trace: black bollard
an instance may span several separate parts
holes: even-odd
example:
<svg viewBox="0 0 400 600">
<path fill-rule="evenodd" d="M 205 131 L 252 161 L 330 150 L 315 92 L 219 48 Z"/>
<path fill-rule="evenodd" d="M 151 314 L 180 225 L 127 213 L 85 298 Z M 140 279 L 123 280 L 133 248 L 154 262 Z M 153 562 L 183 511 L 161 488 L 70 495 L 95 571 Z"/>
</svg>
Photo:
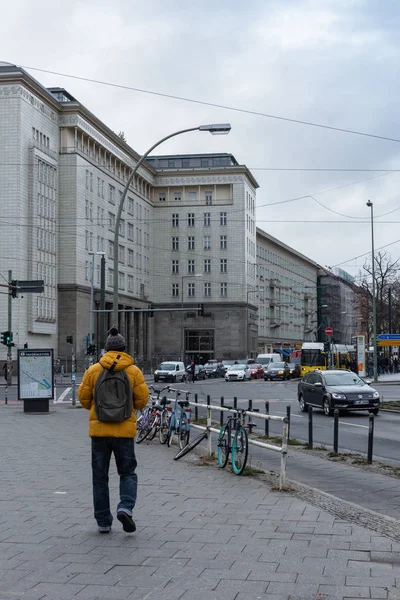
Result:
<svg viewBox="0 0 400 600">
<path fill-rule="evenodd" d="M 220 411 L 220 426 L 222 427 L 224 423 L 224 412 L 222 411 Z M 223 407 L 224 405 L 224 397 L 221 397 L 220 402 L 220 406 Z"/>
<path fill-rule="evenodd" d="M 269 437 L 269 419 L 265 419 L 265 436 L 268 437 Z M 267 401 L 265 401 L 265 412 L 268 416 L 269 414 L 269 402 Z"/>
<path fill-rule="evenodd" d="M 290 425 L 291 407 L 289 406 L 287 406 L 287 410 L 286 410 L 288 422 L 288 440 L 290 440 Z"/>
<path fill-rule="evenodd" d="M 308 423 L 308 430 L 309 442 L 308 444 L 310 449 L 314 448 L 313 447 L 313 407 L 310 406 L 308 409 L 308 414 L 309 418 Z"/>
<path fill-rule="evenodd" d="M 234 397 L 233 401 L 233 405 L 234 409 L 237 409 L 237 397 Z"/>
<path fill-rule="evenodd" d="M 249 399 L 248 404 L 248 411 L 252 411 L 253 408 L 252 403 L 252 399 Z"/>
<path fill-rule="evenodd" d="M 339 426 L 339 410 L 335 408 L 334 413 L 334 431 L 333 450 L 336 455 L 338 452 L 338 446 Z"/>
<path fill-rule="evenodd" d="M 197 422 L 198 418 L 198 409 L 197 405 L 198 401 L 198 395 L 196 392 L 194 399 L 195 405 L 196 403 L 195 410 L 195 419 Z"/>
<path fill-rule="evenodd" d="M 372 464 L 373 454 L 373 447 L 374 425 L 374 416 L 373 414 L 369 414 L 369 422 L 368 443 L 368 455 L 367 460 L 368 464 Z"/>
</svg>

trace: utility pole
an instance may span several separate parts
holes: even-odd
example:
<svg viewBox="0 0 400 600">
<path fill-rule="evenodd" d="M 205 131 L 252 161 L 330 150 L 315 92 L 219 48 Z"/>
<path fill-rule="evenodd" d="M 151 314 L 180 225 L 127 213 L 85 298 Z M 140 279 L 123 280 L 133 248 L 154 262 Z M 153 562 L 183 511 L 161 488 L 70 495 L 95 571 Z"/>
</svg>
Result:
<svg viewBox="0 0 400 600">
<path fill-rule="evenodd" d="M 392 291 L 390 287 L 388 289 L 388 331 L 390 335 L 392 332 Z M 393 355 L 392 354 L 392 348 L 390 345 L 389 350 L 389 356 Z"/>
<path fill-rule="evenodd" d="M 377 320 L 376 297 L 375 265 L 374 233 L 374 219 L 373 204 L 370 199 L 366 204 L 370 209 L 371 221 L 371 248 L 372 270 L 372 301 L 373 323 L 373 364 L 374 362 L 373 370 L 374 382 L 378 382 L 378 368 L 377 345 Z"/>
<path fill-rule="evenodd" d="M 12 385 L 12 352 L 11 339 L 7 349 L 7 387 Z M 13 289 L 9 288 L 8 299 L 8 330 L 10 333 L 12 340 L 12 334 L 11 336 L 12 328 L 12 290 Z M 8 281 L 9 285 L 12 285 L 12 270 L 8 270 Z"/>
</svg>

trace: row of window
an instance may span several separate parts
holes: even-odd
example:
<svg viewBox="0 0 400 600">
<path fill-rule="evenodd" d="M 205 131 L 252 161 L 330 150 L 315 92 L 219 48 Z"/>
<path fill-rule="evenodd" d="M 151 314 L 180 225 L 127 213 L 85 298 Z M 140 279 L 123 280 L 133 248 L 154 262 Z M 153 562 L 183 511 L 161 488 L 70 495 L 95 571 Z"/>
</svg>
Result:
<svg viewBox="0 0 400 600">
<path fill-rule="evenodd" d="M 203 296 L 208 298 L 212 297 L 212 288 L 219 285 L 219 296 L 224 298 L 228 297 L 228 288 L 227 283 L 223 282 L 216 284 L 212 284 L 209 282 L 203 283 Z M 187 296 L 193 298 L 195 297 L 196 293 L 196 284 L 191 282 L 187 284 Z M 171 292 L 173 298 L 177 298 L 180 297 L 180 283 L 172 283 Z"/>
<path fill-rule="evenodd" d="M 203 214 L 203 226 L 207 227 L 211 226 L 211 212 L 207 212 Z M 186 222 L 188 227 L 195 227 L 195 213 L 188 213 Z M 222 227 L 227 225 L 227 212 L 219 212 L 219 223 Z M 179 227 L 180 216 L 179 213 L 174 213 L 170 216 L 172 216 L 172 227 Z"/>
<path fill-rule="evenodd" d="M 55 201 L 49 198 L 45 194 L 38 193 L 37 200 L 37 215 L 51 220 L 55 220 Z"/>
<path fill-rule="evenodd" d="M 49 137 L 35 128 L 33 126 L 32 131 L 33 139 L 37 141 L 40 144 L 48 148 L 50 147 L 50 142 Z"/>
<path fill-rule="evenodd" d="M 56 189 L 56 170 L 53 166 L 42 160 L 38 158 L 37 167 L 37 178 L 39 182 L 44 184 L 48 186 L 53 189 Z"/>
<path fill-rule="evenodd" d="M 211 235 L 203 235 L 203 250 L 211 250 Z M 195 236 L 187 236 L 187 245 L 186 250 L 195 250 Z M 219 249 L 223 250 L 227 250 L 227 235 L 221 235 L 219 243 Z M 178 236 L 172 236 L 172 251 L 179 251 L 179 247 L 180 243 Z"/>
<path fill-rule="evenodd" d="M 130 248 L 126 249 L 123 245 L 119 244 L 118 247 L 118 262 L 125 265 L 125 260 L 127 255 L 127 265 L 131 267 L 135 266 L 136 269 L 141 271 L 142 269 L 145 273 L 149 273 L 150 269 L 150 259 L 149 257 L 138 252 L 136 252 L 136 261 L 134 250 Z M 107 258 L 110 260 L 114 260 L 114 242 L 110 240 L 108 242 L 108 253 Z"/>
<path fill-rule="evenodd" d="M 38 262 L 37 265 L 37 280 L 44 280 L 44 286 L 56 287 L 56 270 L 55 266 L 46 263 Z"/>
<path fill-rule="evenodd" d="M 46 298 L 41 295 L 37 295 L 37 318 L 44 320 L 55 321 L 56 317 L 56 303 L 55 299 L 50 298 Z"/>
<path fill-rule="evenodd" d="M 255 200 L 251 195 L 250 193 L 246 191 L 246 209 L 250 211 L 253 214 L 255 214 Z"/>
<path fill-rule="evenodd" d="M 167 192 L 158 192 L 158 198 L 159 202 L 165 202 L 168 198 L 168 200 L 181 201 L 182 199 L 182 193 L 179 189 L 179 191 Z M 212 205 L 213 195 L 212 191 L 205 191 L 204 195 L 205 205 Z M 197 191 L 189 191 L 188 194 L 188 200 L 192 202 L 197 202 Z"/>
<path fill-rule="evenodd" d="M 185 271 L 189 274 L 193 274 L 197 272 L 195 260 L 189 259 L 186 263 L 187 271 Z M 228 273 L 228 266 L 227 259 L 223 258 L 219 260 L 219 273 Z M 180 273 L 180 260 L 172 260 L 171 265 L 171 273 L 176 275 Z M 203 272 L 209 274 L 212 272 L 211 269 L 212 263 L 211 259 L 203 259 Z"/>
<path fill-rule="evenodd" d="M 56 249 L 56 234 L 45 229 L 39 228 L 37 230 L 37 249 L 46 252 L 51 253 L 55 253 Z"/>
</svg>

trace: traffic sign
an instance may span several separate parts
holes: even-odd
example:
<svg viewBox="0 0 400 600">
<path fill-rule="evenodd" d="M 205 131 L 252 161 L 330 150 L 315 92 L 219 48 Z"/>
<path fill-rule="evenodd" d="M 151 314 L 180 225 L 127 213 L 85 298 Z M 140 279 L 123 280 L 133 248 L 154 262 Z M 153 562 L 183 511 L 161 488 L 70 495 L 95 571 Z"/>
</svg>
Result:
<svg viewBox="0 0 400 600">
<path fill-rule="evenodd" d="M 325 334 L 328 335 L 332 335 L 333 333 L 333 329 L 330 327 L 326 327 L 325 330 Z"/>
<path fill-rule="evenodd" d="M 377 341 L 400 341 L 400 334 L 378 334 L 377 337 Z"/>
</svg>

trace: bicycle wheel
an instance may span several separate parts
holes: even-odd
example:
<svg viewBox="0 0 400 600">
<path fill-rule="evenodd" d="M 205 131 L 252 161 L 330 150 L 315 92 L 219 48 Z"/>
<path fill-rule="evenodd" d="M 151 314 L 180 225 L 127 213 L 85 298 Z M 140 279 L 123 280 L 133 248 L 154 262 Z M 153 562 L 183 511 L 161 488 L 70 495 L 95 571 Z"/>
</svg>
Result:
<svg viewBox="0 0 400 600">
<path fill-rule="evenodd" d="M 186 415 L 185 411 L 182 411 L 181 414 L 179 426 L 179 446 L 181 450 L 189 444 L 190 432 L 190 424 Z"/>
<path fill-rule="evenodd" d="M 232 446 L 232 467 L 235 474 L 241 475 L 246 466 L 248 454 L 248 439 L 246 430 L 240 426 L 236 430 Z"/>
<path fill-rule="evenodd" d="M 208 434 L 209 433 L 205 432 L 196 438 L 190 443 L 185 446 L 175 455 L 174 460 L 178 460 L 187 454 L 197 446 L 204 440 L 208 438 Z"/>
<path fill-rule="evenodd" d="M 151 429 L 151 426 L 148 417 L 144 417 L 144 415 L 142 415 L 139 419 L 137 423 L 136 443 L 139 444 L 145 440 L 149 434 Z"/>
<path fill-rule="evenodd" d="M 165 444 L 167 441 L 169 428 L 170 416 L 166 411 L 163 411 L 161 415 L 161 419 L 159 431 L 159 440 L 161 444 Z"/>
<path fill-rule="evenodd" d="M 217 447 L 218 447 L 218 463 L 221 468 L 225 468 L 228 462 L 230 450 L 229 445 L 229 427 L 227 423 L 221 427 L 219 435 Z"/>
<path fill-rule="evenodd" d="M 150 430 L 148 435 L 147 438 L 149 441 L 153 440 L 159 428 L 159 415 L 156 415 L 153 420 L 151 424 Z"/>
</svg>

